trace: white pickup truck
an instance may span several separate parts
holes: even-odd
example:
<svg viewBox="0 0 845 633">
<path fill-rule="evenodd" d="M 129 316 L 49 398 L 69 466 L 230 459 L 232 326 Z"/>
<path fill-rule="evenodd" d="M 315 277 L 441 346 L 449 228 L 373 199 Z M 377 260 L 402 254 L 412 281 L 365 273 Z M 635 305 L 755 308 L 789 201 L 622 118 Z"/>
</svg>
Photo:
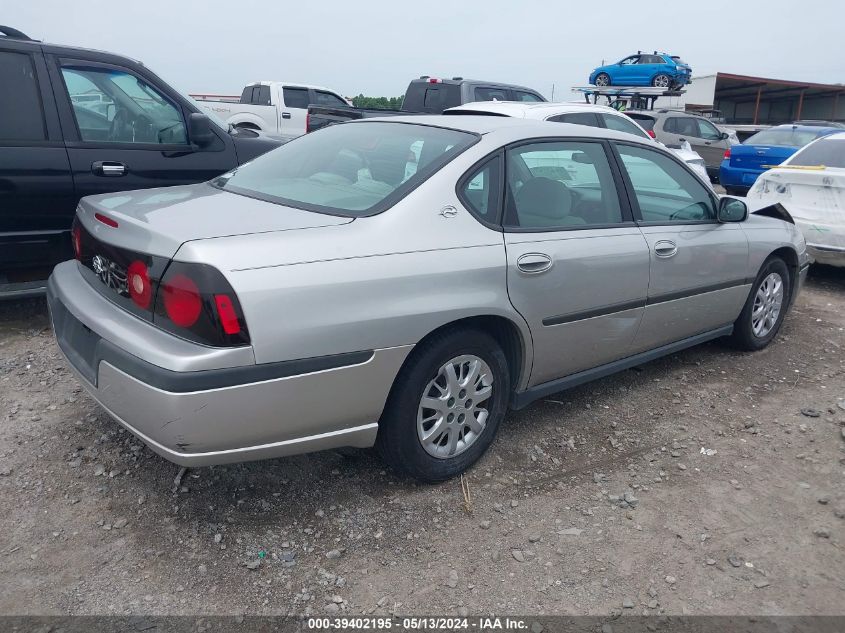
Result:
<svg viewBox="0 0 845 633">
<path fill-rule="evenodd" d="M 189 95 L 196 100 L 200 107 L 213 113 L 226 122 L 236 127 L 258 130 L 270 136 L 288 140 L 304 134 L 306 130 L 307 109 L 309 105 L 342 106 L 351 105 L 336 92 L 322 87 L 273 81 L 261 81 L 248 84 L 239 98 L 219 95 L 195 94 Z"/>
</svg>

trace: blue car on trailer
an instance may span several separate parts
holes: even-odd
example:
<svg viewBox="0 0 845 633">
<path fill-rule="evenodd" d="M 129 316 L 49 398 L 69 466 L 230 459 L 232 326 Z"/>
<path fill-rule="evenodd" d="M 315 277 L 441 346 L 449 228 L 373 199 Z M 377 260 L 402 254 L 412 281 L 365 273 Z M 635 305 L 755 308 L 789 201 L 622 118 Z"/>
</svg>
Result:
<svg viewBox="0 0 845 633">
<path fill-rule="evenodd" d="M 589 83 L 598 87 L 615 86 L 651 86 L 664 88 L 668 90 L 679 88 L 691 82 L 691 68 L 680 57 L 661 53 L 645 54 L 641 51 L 636 54 L 627 57 L 614 64 L 603 65 L 593 70 L 589 78 Z"/>
<path fill-rule="evenodd" d="M 829 127 L 820 127 L 791 124 L 784 124 L 767 129 L 752 135 L 741 144 L 733 146 L 725 152 L 719 171 L 719 182 L 730 195 L 744 195 L 751 188 L 759 175 L 768 169 L 781 163 L 810 142 L 820 137 L 837 132 L 841 132 L 841 128 Z"/>
</svg>

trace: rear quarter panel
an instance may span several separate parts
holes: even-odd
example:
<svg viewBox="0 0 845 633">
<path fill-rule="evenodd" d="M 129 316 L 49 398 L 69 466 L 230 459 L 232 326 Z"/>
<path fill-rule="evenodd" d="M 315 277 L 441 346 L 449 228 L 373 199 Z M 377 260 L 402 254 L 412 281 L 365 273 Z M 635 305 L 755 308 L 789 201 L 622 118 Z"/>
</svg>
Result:
<svg viewBox="0 0 845 633">
<path fill-rule="evenodd" d="M 482 155 L 470 150 L 425 182 L 394 207 L 378 215 L 339 226 L 203 240 L 184 244 L 176 259 L 211 263 L 219 268 L 230 281 L 241 302 L 254 347 L 257 362 L 261 363 L 415 344 L 441 325 L 470 316 L 493 315 L 509 318 L 518 328 L 526 351 L 526 363 L 530 363 L 531 340 L 527 325 L 509 303 L 506 282 L 506 258 L 502 234 L 484 226 L 462 206 L 455 192 L 455 180 Z M 439 213 L 446 206 L 453 206 L 459 213 L 448 219 Z"/>
<path fill-rule="evenodd" d="M 790 249 L 796 254 L 798 268 L 809 262 L 804 239 L 799 229 L 793 224 L 777 219 L 752 214 L 740 225 L 747 235 L 749 246 L 749 257 L 747 275 L 751 279 L 755 278 L 766 259 L 776 250 L 785 248 Z"/>
</svg>

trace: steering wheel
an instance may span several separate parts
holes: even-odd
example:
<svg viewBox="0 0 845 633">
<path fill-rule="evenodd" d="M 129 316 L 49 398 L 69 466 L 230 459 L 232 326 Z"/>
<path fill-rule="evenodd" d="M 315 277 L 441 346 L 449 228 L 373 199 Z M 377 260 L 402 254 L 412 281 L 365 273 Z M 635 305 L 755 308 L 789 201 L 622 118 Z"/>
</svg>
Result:
<svg viewBox="0 0 845 633">
<path fill-rule="evenodd" d="M 108 134 L 108 140 L 112 142 L 127 142 L 126 137 L 126 132 L 132 132 L 132 123 L 129 112 L 124 108 L 119 108 L 115 113 L 114 117 L 111 122 Z M 132 141 L 131 137 L 128 142 Z M 132 135 L 134 136 L 134 131 Z"/>
</svg>

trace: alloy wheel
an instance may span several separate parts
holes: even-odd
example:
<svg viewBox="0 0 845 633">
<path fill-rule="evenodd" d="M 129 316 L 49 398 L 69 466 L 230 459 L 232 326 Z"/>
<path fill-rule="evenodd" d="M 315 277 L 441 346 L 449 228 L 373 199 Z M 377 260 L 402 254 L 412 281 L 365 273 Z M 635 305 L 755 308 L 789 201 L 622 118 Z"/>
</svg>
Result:
<svg viewBox="0 0 845 633">
<path fill-rule="evenodd" d="M 668 76 L 664 75 L 658 75 L 654 80 L 653 85 L 656 87 L 668 88 L 670 84 L 670 80 Z"/>
</svg>

